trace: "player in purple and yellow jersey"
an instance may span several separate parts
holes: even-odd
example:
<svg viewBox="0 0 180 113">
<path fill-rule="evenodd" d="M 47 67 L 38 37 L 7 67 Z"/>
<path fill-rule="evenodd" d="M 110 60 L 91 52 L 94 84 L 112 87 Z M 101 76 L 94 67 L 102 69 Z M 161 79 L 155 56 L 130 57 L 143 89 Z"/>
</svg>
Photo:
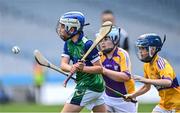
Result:
<svg viewBox="0 0 180 113">
<path fill-rule="evenodd" d="M 83 56 L 87 51 L 89 49 L 93 42 L 85 37 L 84 35 L 83 28 L 85 25 L 85 19 L 84 15 L 80 12 L 68 12 L 61 16 L 61 17 L 58 22 L 57 28 L 57 32 L 60 37 L 65 41 L 64 48 L 64 53 L 62 54 L 61 63 L 61 68 L 62 70 L 67 72 L 76 73 L 76 82 L 77 84 L 74 91 L 70 97 L 68 99 L 65 104 L 63 110 L 62 108 L 62 112 L 79 112 L 84 108 L 82 107 L 86 107 L 94 112 L 106 112 L 106 107 L 103 100 L 102 95 L 104 91 L 104 82 L 101 74 L 103 69 L 102 68 L 98 51 L 96 48 L 89 54 L 85 60 L 84 64 L 81 62 L 79 62 Z M 70 61 L 74 62 L 71 66 Z"/>
<path fill-rule="evenodd" d="M 165 113 L 180 112 L 180 87 L 175 73 L 172 67 L 167 60 L 161 57 L 157 54 L 161 49 L 166 38 L 165 37 L 163 43 L 159 35 L 152 33 L 148 33 L 150 34 L 145 34 L 140 36 L 136 42 L 137 54 L 139 59 L 143 62 L 144 62 L 144 77 L 138 76 L 134 76 L 134 78 L 135 80 L 146 84 L 134 93 L 126 96 L 128 97 L 126 98 L 134 98 L 143 94 L 150 90 L 150 86 L 153 85 L 155 86 L 159 93 L 160 99 L 160 101 L 158 105 L 154 108 L 152 112 Z"/>
<path fill-rule="evenodd" d="M 110 33 L 100 42 L 99 47 L 101 51 L 100 53 L 101 61 L 102 64 L 104 68 L 103 69 L 103 77 L 107 86 L 125 95 L 133 93 L 135 89 L 135 85 L 133 79 L 131 79 L 131 64 L 130 60 L 129 55 L 124 49 L 118 47 L 118 46 L 120 39 L 120 28 L 113 26 L 113 27 Z M 131 112 L 135 113 L 137 111 L 136 108 L 136 104 L 131 102 L 125 102 L 123 98 L 107 88 L 105 91 L 104 96 L 105 103 L 108 107 L 108 111 L 111 112 Z"/>
</svg>

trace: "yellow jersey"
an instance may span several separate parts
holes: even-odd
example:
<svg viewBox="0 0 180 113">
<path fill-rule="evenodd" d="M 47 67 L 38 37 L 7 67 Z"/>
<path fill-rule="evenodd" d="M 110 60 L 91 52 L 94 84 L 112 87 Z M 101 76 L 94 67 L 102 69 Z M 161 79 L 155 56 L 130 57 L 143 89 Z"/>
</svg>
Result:
<svg viewBox="0 0 180 113">
<path fill-rule="evenodd" d="M 101 52 L 100 51 L 100 56 L 101 62 L 103 66 L 104 67 L 111 70 L 120 72 L 124 72 L 125 73 L 131 78 L 131 64 L 129 56 L 127 52 L 121 48 L 116 48 L 113 54 L 112 58 L 109 59 L 108 57 Z M 105 81 L 106 85 L 123 94 L 129 94 L 134 92 L 135 90 L 135 84 L 133 79 L 128 80 L 130 81 L 124 82 L 118 82 L 106 76 L 103 76 L 103 77 Z M 120 97 L 117 94 L 108 89 L 105 90 L 107 91 L 105 91 L 108 96 L 115 97 Z"/>
<path fill-rule="evenodd" d="M 157 86 L 156 84 L 155 86 L 159 93 L 160 99 L 159 106 L 163 109 L 167 110 L 171 110 L 176 109 L 174 110 L 179 111 L 180 109 L 180 87 L 178 81 L 176 77 L 176 75 L 172 67 L 168 62 L 168 61 L 161 57 L 157 55 L 156 55 L 152 62 L 150 63 L 145 63 L 144 66 L 144 74 L 145 78 L 152 79 L 167 79 L 172 81 L 172 85 L 169 87 Z"/>
</svg>

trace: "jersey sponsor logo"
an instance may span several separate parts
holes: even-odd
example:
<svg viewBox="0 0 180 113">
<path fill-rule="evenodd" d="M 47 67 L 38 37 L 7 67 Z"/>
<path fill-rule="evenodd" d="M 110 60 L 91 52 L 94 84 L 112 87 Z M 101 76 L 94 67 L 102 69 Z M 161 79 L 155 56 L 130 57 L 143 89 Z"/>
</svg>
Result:
<svg viewBox="0 0 180 113">
<path fill-rule="evenodd" d="M 115 65 L 114 68 L 115 71 L 118 71 L 118 65 Z"/>
<path fill-rule="evenodd" d="M 108 64 L 106 64 L 105 67 L 108 68 L 112 67 L 112 65 Z"/>
<path fill-rule="evenodd" d="M 116 71 L 119 71 L 119 66 L 118 65 L 106 64 L 105 67 L 109 69 L 112 69 Z"/>
</svg>

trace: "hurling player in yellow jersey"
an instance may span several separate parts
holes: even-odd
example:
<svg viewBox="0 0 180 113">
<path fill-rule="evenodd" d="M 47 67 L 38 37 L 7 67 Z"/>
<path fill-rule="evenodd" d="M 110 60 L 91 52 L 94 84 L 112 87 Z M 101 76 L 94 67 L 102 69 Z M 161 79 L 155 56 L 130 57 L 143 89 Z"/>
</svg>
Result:
<svg viewBox="0 0 180 113">
<path fill-rule="evenodd" d="M 135 80 L 146 84 L 134 93 L 127 96 L 127 98 L 134 98 L 143 94 L 150 90 L 150 86 L 153 85 L 155 86 L 159 93 L 160 99 L 160 101 L 158 105 L 154 108 L 152 112 L 155 113 L 155 112 L 164 113 L 180 112 L 180 87 L 175 73 L 172 67 L 167 60 L 161 57 L 157 54 L 161 49 L 165 40 L 165 36 L 164 39 L 164 41 L 162 42 L 160 37 L 156 34 L 151 33 L 149 34 L 145 34 L 140 36 L 137 41 L 136 44 L 138 58 L 143 62 L 144 62 L 144 77 L 136 76 L 134 78 Z"/>
</svg>

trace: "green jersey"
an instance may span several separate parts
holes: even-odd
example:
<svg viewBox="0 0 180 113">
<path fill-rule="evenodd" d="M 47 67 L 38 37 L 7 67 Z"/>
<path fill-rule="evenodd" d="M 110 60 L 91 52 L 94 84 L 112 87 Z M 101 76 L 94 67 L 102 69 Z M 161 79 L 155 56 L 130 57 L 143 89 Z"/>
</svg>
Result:
<svg viewBox="0 0 180 113">
<path fill-rule="evenodd" d="M 74 43 L 71 39 L 67 40 L 64 45 L 64 53 L 61 55 L 64 57 L 69 57 L 73 62 L 73 64 L 77 63 L 79 59 L 80 60 L 83 56 L 85 52 L 86 53 L 88 49 L 89 49 L 93 42 L 90 40 L 89 40 L 81 34 L 77 42 Z M 104 82 L 101 74 L 93 74 L 81 72 L 77 72 L 76 75 L 77 84 L 76 88 L 86 88 L 93 91 L 99 92 L 103 92 L 104 90 Z M 100 58 L 98 54 L 98 50 L 95 48 L 87 57 L 85 60 L 86 67 L 87 66 L 93 66 L 93 63 L 99 60 Z"/>
</svg>

